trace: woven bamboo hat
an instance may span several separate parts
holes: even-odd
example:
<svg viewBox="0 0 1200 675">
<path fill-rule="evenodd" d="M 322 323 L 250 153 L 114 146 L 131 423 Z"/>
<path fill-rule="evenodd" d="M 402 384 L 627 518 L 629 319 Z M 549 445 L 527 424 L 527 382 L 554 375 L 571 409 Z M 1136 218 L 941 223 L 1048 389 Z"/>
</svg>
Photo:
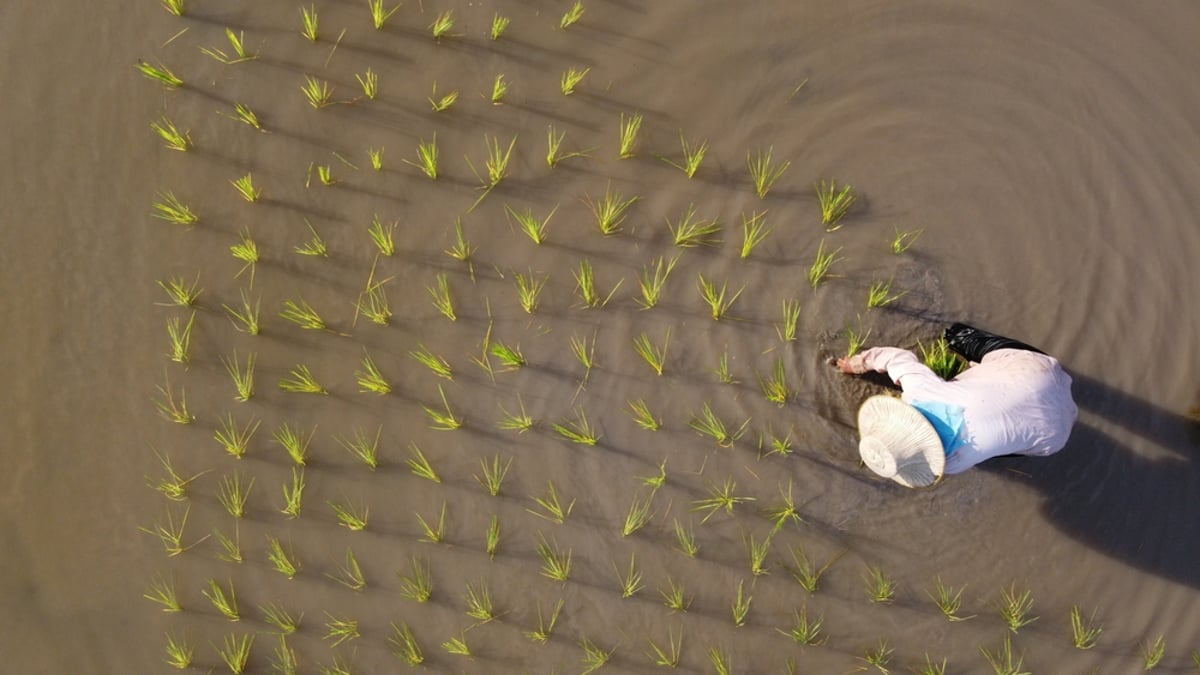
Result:
<svg viewBox="0 0 1200 675">
<path fill-rule="evenodd" d="M 885 395 L 876 395 L 866 400 L 858 411 L 858 424 L 860 435 L 859 453 L 865 465 L 879 476 L 889 478 L 906 487 L 923 487 L 935 483 L 945 471 L 945 453 L 943 445 L 934 427 L 916 408 L 896 398 Z"/>
</svg>

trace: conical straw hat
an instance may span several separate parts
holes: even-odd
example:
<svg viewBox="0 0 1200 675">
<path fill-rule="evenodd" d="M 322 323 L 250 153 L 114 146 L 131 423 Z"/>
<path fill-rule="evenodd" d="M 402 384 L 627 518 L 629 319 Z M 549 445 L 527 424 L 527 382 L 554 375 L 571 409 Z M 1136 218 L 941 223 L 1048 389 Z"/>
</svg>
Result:
<svg viewBox="0 0 1200 675">
<path fill-rule="evenodd" d="M 916 408 L 896 398 L 885 395 L 876 395 L 866 400 L 859 409 L 858 420 L 860 439 L 859 451 L 863 462 L 875 473 L 907 487 L 923 487 L 935 483 L 944 472 L 945 464 L 944 448 L 934 427 Z"/>
</svg>

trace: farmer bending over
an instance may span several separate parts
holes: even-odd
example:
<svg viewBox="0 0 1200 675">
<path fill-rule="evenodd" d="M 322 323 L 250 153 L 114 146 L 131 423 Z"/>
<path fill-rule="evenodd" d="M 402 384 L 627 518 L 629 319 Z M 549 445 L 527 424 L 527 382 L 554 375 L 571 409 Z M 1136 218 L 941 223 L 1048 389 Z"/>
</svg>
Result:
<svg viewBox="0 0 1200 675">
<path fill-rule="evenodd" d="M 992 457 L 1013 454 L 1047 456 L 1064 448 L 1078 412 L 1071 395 L 1071 380 L 1057 360 L 1026 344 L 957 323 L 946 330 L 945 337 L 950 348 L 972 364 L 950 381 L 943 380 L 908 350 L 880 346 L 851 357 L 837 360 L 837 367 L 846 374 L 860 374 L 870 371 L 885 373 L 903 390 L 900 399 L 884 395 L 872 396 L 859 408 L 858 424 L 861 437 L 859 449 L 863 462 L 875 473 L 911 488 L 935 483 L 943 473 L 956 474 Z"/>
</svg>

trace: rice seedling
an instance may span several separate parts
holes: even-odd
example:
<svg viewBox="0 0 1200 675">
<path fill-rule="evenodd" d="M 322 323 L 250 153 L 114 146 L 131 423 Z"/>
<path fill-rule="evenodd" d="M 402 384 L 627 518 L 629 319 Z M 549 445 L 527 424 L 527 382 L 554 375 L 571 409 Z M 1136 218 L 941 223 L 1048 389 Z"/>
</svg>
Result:
<svg viewBox="0 0 1200 675">
<path fill-rule="evenodd" d="M 667 580 L 668 585 L 666 589 L 659 589 L 664 605 L 674 611 L 682 612 L 686 612 L 690 606 L 692 601 L 692 597 L 687 595 L 685 586 L 681 583 L 676 583 L 674 579 L 668 575 Z"/>
<path fill-rule="evenodd" d="M 456 637 L 452 637 L 441 644 L 442 648 L 451 654 L 469 657 L 473 656 L 472 655 L 469 645 L 466 641 L 466 631 L 464 630 Z"/>
<path fill-rule="evenodd" d="M 934 662 L 928 654 L 925 654 L 925 662 L 912 671 L 916 675 L 945 675 L 947 666 L 947 661 L 944 657 L 940 663 Z"/>
<path fill-rule="evenodd" d="M 281 634 L 279 637 L 279 644 L 274 648 L 271 663 L 273 671 L 282 675 L 295 675 L 298 671 L 298 660 L 294 650 L 288 646 L 286 636 Z"/>
<path fill-rule="evenodd" d="M 398 223 L 393 222 L 385 226 L 377 215 L 374 215 L 372 224 L 368 229 L 368 233 L 371 240 L 375 245 L 381 255 L 390 257 L 395 254 L 396 250 L 393 235 Z"/>
<path fill-rule="evenodd" d="M 767 149 L 765 153 L 760 147 L 754 155 L 748 154 L 748 169 L 758 197 L 762 200 L 790 166 L 790 161 L 785 161 L 780 164 L 775 164 L 772 159 L 773 146 Z"/>
<path fill-rule="evenodd" d="M 386 22 L 401 6 L 397 5 L 389 10 L 384 8 L 383 0 L 368 0 L 368 4 L 371 15 L 373 25 L 376 30 L 381 30 L 384 26 Z"/>
<path fill-rule="evenodd" d="M 191 208 L 176 197 L 172 191 L 158 191 L 156 201 L 152 204 L 154 217 L 173 223 L 183 225 L 193 225 L 199 221 L 199 217 Z"/>
<path fill-rule="evenodd" d="M 231 413 L 221 419 L 219 428 L 215 431 L 214 438 L 225 450 L 229 454 L 237 459 L 245 455 L 250 440 L 258 429 L 259 421 L 251 419 L 244 428 L 238 429 Z"/>
<path fill-rule="evenodd" d="M 259 318 L 260 314 L 261 298 L 255 300 L 252 305 L 247 289 L 240 289 L 241 307 L 236 308 L 223 304 L 222 306 L 226 311 L 237 330 L 258 336 L 260 330 Z"/>
<path fill-rule="evenodd" d="M 391 391 L 391 385 L 381 372 L 369 354 L 364 353 L 360 368 L 355 371 L 356 382 L 358 383 L 360 392 L 384 395 Z"/>
<path fill-rule="evenodd" d="M 494 559 L 495 553 L 497 552 L 500 539 L 500 527 L 498 515 L 493 514 L 490 521 L 485 537 L 485 549 L 488 554 L 490 559 Z"/>
<path fill-rule="evenodd" d="M 665 458 L 659 465 L 659 471 L 656 475 L 638 477 L 642 484 L 650 488 L 655 492 L 665 484 L 666 479 L 665 465 L 667 461 Z"/>
<path fill-rule="evenodd" d="M 237 603 L 235 589 L 230 581 L 228 593 L 215 579 L 209 578 L 208 583 L 208 589 L 202 590 L 203 594 L 220 614 L 229 620 L 235 622 L 240 620 L 240 612 Z"/>
<path fill-rule="evenodd" d="M 658 666 L 674 669 L 679 665 L 681 654 L 683 635 L 682 625 L 678 636 L 674 632 L 673 627 L 668 626 L 668 640 L 665 646 L 661 646 L 651 639 L 647 638 L 651 651 L 646 655 Z"/>
<path fill-rule="evenodd" d="M 793 452 L 794 446 L 791 437 L 790 431 L 782 437 L 773 434 L 768 434 L 769 440 L 766 447 L 768 448 L 766 455 L 788 455 Z M 759 448 L 761 453 L 764 446 L 764 436 L 760 433 L 759 440 Z"/>
<path fill-rule="evenodd" d="M 847 347 L 846 356 L 847 358 L 858 353 L 869 339 L 874 328 L 863 328 L 861 314 L 858 317 L 858 328 L 856 329 L 847 324 L 845 330 L 847 341 Z"/>
<path fill-rule="evenodd" d="M 515 220 L 520 231 L 527 235 L 534 243 L 539 245 L 545 241 L 547 223 L 557 210 L 558 204 L 553 208 L 546 217 L 540 220 L 533 215 L 531 210 L 526 208 L 524 212 L 518 212 L 505 204 L 505 211 L 510 217 L 510 223 Z"/>
<path fill-rule="evenodd" d="M 189 284 L 183 277 L 172 277 L 166 281 L 156 280 L 157 285 L 166 293 L 170 302 L 166 305 L 186 308 L 195 306 L 197 300 L 203 289 L 198 288 L 199 274 L 196 279 Z"/>
<path fill-rule="evenodd" d="M 455 242 L 453 246 L 445 250 L 444 253 L 454 259 L 467 263 L 471 279 L 474 281 L 474 275 L 472 259 L 477 247 L 466 240 L 462 227 L 460 218 L 455 220 Z"/>
<path fill-rule="evenodd" d="M 239 277 L 247 269 L 251 269 L 250 287 L 253 287 L 254 276 L 257 264 L 260 260 L 260 256 L 256 242 L 250 237 L 249 230 L 247 229 L 239 233 L 239 242 L 230 247 L 230 252 L 234 258 L 243 262 L 244 264 L 235 277 Z"/>
<path fill-rule="evenodd" d="M 143 595 L 143 597 L 162 606 L 162 611 L 171 613 L 180 612 L 183 608 L 177 594 L 174 582 L 168 581 L 159 574 L 152 582 L 150 586 Z"/>
<path fill-rule="evenodd" d="M 892 284 L 892 279 L 885 281 L 874 281 L 870 287 L 868 293 L 867 305 L 868 309 L 885 306 L 904 296 L 908 291 L 904 291 L 894 294 L 891 292 Z"/>
<path fill-rule="evenodd" d="M 856 200 L 852 185 L 844 185 L 839 192 L 835 180 L 826 181 L 822 180 L 814 186 L 817 194 L 822 216 L 822 221 L 826 226 L 826 231 L 831 232 L 840 228 L 840 222 Z"/>
<path fill-rule="evenodd" d="M 411 560 L 411 572 L 406 575 L 397 571 L 400 581 L 400 592 L 403 597 L 419 603 L 427 602 L 431 598 L 433 589 L 433 582 L 428 561 L 419 559 L 414 556 Z"/>
<path fill-rule="evenodd" d="M 1017 656 L 1013 652 L 1010 635 L 1006 633 L 1002 645 L 993 652 L 981 646 L 980 651 L 996 675 L 1030 675 L 1030 673 L 1021 670 L 1023 663 L 1023 653 Z"/>
<path fill-rule="evenodd" d="M 430 419 L 432 423 L 431 428 L 437 430 L 455 430 L 461 428 L 463 423 L 462 418 L 455 416 L 449 405 L 441 385 L 438 386 L 444 409 L 438 409 L 422 404 L 422 408 Z"/>
<path fill-rule="evenodd" d="M 194 654 L 194 647 L 183 638 L 179 638 L 167 633 L 167 643 L 165 647 L 166 655 L 166 663 L 175 668 L 181 670 L 186 669 L 191 665 Z"/>
<path fill-rule="evenodd" d="M 934 579 L 934 585 L 932 590 L 926 590 L 926 594 L 932 599 L 937 607 L 949 621 L 954 622 L 968 620 L 974 616 L 962 617 L 958 615 L 961 604 L 961 595 L 965 589 L 965 585 L 957 588 L 945 586 L 939 576 Z"/>
<path fill-rule="evenodd" d="M 744 286 L 727 299 L 727 282 L 724 282 L 719 290 L 712 281 L 708 280 L 703 274 L 698 274 L 698 289 L 702 299 L 709 306 L 711 318 L 715 321 L 723 319 L 728 311 L 744 290 Z"/>
<path fill-rule="evenodd" d="M 496 425 L 503 430 L 516 431 L 519 433 L 532 429 L 536 422 L 525 410 L 523 403 L 518 396 L 519 408 L 519 412 L 512 413 L 508 411 L 500 404 L 501 418 Z"/>
<path fill-rule="evenodd" d="M 458 99 L 458 91 L 456 90 L 450 92 L 439 97 L 437 91 L 437 83 L 434 81 L 431 95 L 428 99 L 434 112 L 443 112 L 449 109 Z"/>
<path fill-rule="evenodd" d="M 232 358 L 221 357 L 222 362 L 234 383 L 236 392 L 235 400 L 243 402 L 247 401 L 253 396 L 254 388 L 254 372 L 256 360 L 256 354 L 252 352 L 248 355 L 244 368 L 238 359 L 236 349 Z"/>
<path fill-rule="evenodd" d="M 367 151 L 368 156 L 373 170 L 377 171 L 381 171 L 383 167 L 383 160 L 385 148 L 369 148 Z"/>
<path fill-rule="evenodd" d="M 733 621 L 735 627 L 739 627 L 744 626 L 752 603 L 753 595 L 746 595 L 743 588 L 744 584 L 744 580 L 739 580 L 736 597 L 731 606 Z"/>
<path fill-rule="evenodd" d="M 299 628 L 303 615 L 294 616 L 286 609 L 274 603 L 269 603 L 258 607 L 263 616 L 263 620 L 270 625 L 278 629 L 282 635 L 289 635 L 295 633 Z"/>
<path fill-rule="evenodd" d="M 686 214 L 674 223 L 667 220 L 667 226 L 672 235 L 674 245 L 683 248 L 691 248 L 703 245 L 708 246 L 714 246 L 721 241 L 713 237 L 721 231 L 720 223 L 716 219 L 710 220 L 696 219 L 695 214 L 695 205 L 690 203 Z"/>
<path fill-rule="evenodd" d="M 953 379 L 963 368 L 965 364 L 963 359 L 958 354 L 951 350 L 944 337 L 940 337 L 927 347 L 922 343 L 918 341 L 918 348 L 921 354 L 923 363 L 945 380 Z"/>
<path fill-rule="evenodd" d="M 582 675 L 587 675 L 595 671 L 604 666 L 608 662 L 616 648 L 606 651 L 596 645 L 585 637 L 580 640 L 579 644 L 584 653 L 582 659 L 584 666 L 582 671 Z"/>
<path fill-rule="evenodd" d="M 424 174 L 432 180 L 436 180 L 438 176 L 438 160 L 439 156 L 437 142 L 435 133 L 430 141 L 426 142 L 422 139 L 418 144 L 417 162 L 414 162 L 407 159 L 402 159 L 402 161 L 421 170 Z"/>
<path fill-rule="evenodd" d="M 328 395 L 328 391 L 319 383 L 306 365 L 300 363 L 290 371 L 290 377 L 280 379 L 278 385 L 281 390 L 286 392 Z"/>
<path fill-rule="evenodd" d="M 368 523 L 369 509 L 365 504 L 358 504 L 348 501 L 344 503 L 327 502 L 333 511 L 339 523 L 352 531 L 361 531 L 365 529 Z"/>
<path fill-rule="evenodd" d="M 415 513 L 417 519 L 424 533 L 424 537 L 419 540 L 428 543 L 441 543 L 445 538 L 445 524 L 447 504 L 444 500 L 437 521 L 436 526 L 432 525 L 419 513 Z"/>
<path fill-rule="evenodd" d="M 373 472 L 379 465 L 378 452 L 378 446 L 382 431 L 382 425 L 380 425 L 375 436 L 371 438 L 360 428 L 355 428 L 351 438 L 339 437 L 335 436 L 336 440 L 353 456 L 361 461 Z"/>
<path fill-rule="evenodd" d="M 826 638 L 821 636 L 821 631 L 823 624 L 823 615 L 815 619 L 809 619 L 806 603 L 799 609 L 794 611 L 794 624 L 786 630 L 776 629 L 781 633 L 800 645 L 811 646 L 818 646 L 824 643 Z"/>
<path fill-rule="evenodd" d="M 361 635 L 357 619 L 340 618 L 326 612 L 327 620 L 325 624 L 326 632 L 324 639 L 332 640 L 331 647 L 337 647 L 345 642 L 359 638 Z"/>
<path fill-rule="evenodd" d="M 301 35 L 312 42 L 316 42 L 319 37 L 319 16 L 314 4 L 307 8 L 300 7 L 300 11 L 302 18 L 302 28 Z"/>
<path fill-rule="evenodd" d="M 703 511 L 705 515 L 700 522 L 704 524 L 716 513 L 723 508 L 727 514 L 732 515 L 734 506 L 756 500 L 752 497 L 735 495 L 736 483 L 730 478 L 726 478 L 721 486 L 710 483 L 708 489 L 709 498 L 693 501 L 691 511 Z"/>
<path fill-rule="evenodd" d="M 434 39 L 439 39 L 446 36 L 449 36 L 455 22 L 455 15 L 453 10 L 446 10 L 438 15 L 435 20 L 429 27 Z"/>
<path fill-rule="evenodd" d="M 818 251 L 815 259 L 808 271 L 808 279 L 812 287 L 815 291 L 822 281 L 828 276 L 833 265 L 838 262 L 845 259 L 838 256 L 842 249 L 842 247 L 827 252 L 824 245 L 824 240 L 822 240 L 819 245 Z"/>
<path fill-rule="evenodd" d="M 192 142 L 188 131 L 180 131 L 172 121 L 164 115 L 160 121 L 151 122 L 150 126 L 155 133 L 163 140 L 165 147 L 179 151 L 188 151 L 192 146 Z"/>
<path fill-rule="evenodd" d="M 285 504 L 281 512 L 291 518 L 298 518 L 301 510 L 304 487 L 305 487 L 304 472 L 302 468 L 292 467 L 292 481 L 290 486 L 285 483 L 282 488 L 284 496 Z"/>
<path fill-rule="evenodd" d="M 794 394 L 787 383 L 783 360 L 780 356 L 776 361 L 775 367 L 770 375 L 765 378 L 759 376 L 759 382 L 765 398 L 769 401 L 775 403 L 781 407 L 787 403 Z"/>
<path fill-rule="evenodd" d="M 221 551 L 216 556 L 223 561 L 238 564 L 243 563 L 243 557 L 240 545 L 240 529 L 235 525 L 235 535 L 232 539 L 227 536 L 217 528 L 213 528 L 213 535 L 221 547 Z"/>
<path fill-rule="evenodd" d="M 232 56 L 217 48 L 201 47 L 199 51 L 225 65 L 231 65 L 256 59 L 258 54 L 249 53 L 244 44 L 244 31 L 236 33 L 231 28 L 225 28 L 225 34 L 233 50 Z"/>
<path fill-rule="evenodd" d="M 693 414 L 688 426 L 699 434 L 713 439 L 719 447 L 732 447 L 737 440 L 741 438 L 751 419 L 747 418 L 738 428 L 731 430 L 722 419 L 713 412 L 709 403 L 705 402 L 699 415 Z"/>
<path fill-rule="evenodd" d="M 436 278 L 436 286 L 427 286 L 426 289 L 430 295 L 433 306 L 444 316 L 452 321 L 456 321 L 457 318 L 452 297 L 450 292 L 447 274 L 443 272 L 438 274 Z"/>
<path fill-rule="evenodd" d="M 539 297 L 549 278 L 544 275 L 536 276 L 531 270 L 528 275 L 516 272 L 514 276 L 520 305 L 527 314 L 533 314 L 537 310 Z"/>
<path fill-rule="evenodd" d="M 633 114 L 627 118 L 623 112 L 620 116 L 619 139 L 619 159 L 625 159 L 633 157 L 635 154 L 634 148 L 643 118 L 642 113 L 637 113 Z"/>
<path fill-rule="evenodd" d="M 185 392 L 181 387 L 177 398 L 168 381 L 162 386 L 155 386 L 161 397 L 153 400 L 159 412 L 165 419 L 178 424 L 189 424 L 196 418 L 188 411 Z"/>
<path fill-rule="evenodd" d="M 788 569 L 794 579 L 800 584 L 802 588 L 810 594 L 815 594 L 818 590 L 821 578 L 845 553 L 845 550 L 836 554 L 819 567 L 809 558 L 802 545 L 798 544 L 792 550 L 792 557 L 795 567 Z"/>
<path fill-rule="evenodd" d="M 748 217 L 742 213 L 742 245 L 740 251 L 740 257 L 744 259 L 748 258 L 756 247 L 763 242 L 774 229 L 768 226 L 764 219 L 768 211 L 759 212 L 755 211 Z"/>
<path fill-rule="evenodd" d="M 614 562 L 613 567 L 622 591 L 622 598 L 627 598 L 632 597 L 643 588 L 642 575 L 638 569 L 636 563 L 636 554 L 632 552 L 628 572 L 622 572 Z"/>
<path fill-rule="evenodd" d="M 661 160 L 685 173 L 690 180 L 694 176 L 705 156 L 708 148 L 708 141 L 702 141 L 696 145 L 689 144 L 681 129 L 679 135 L 683 158 L 681 163 L 677 163 L 670 158 L 660 155 L 655 155 Z"/>
<path fill-rule="evenodd" d="M 149 79 L 159 82 L 169 89 L 175 89 L 183 86 L 184 82 L 170 70 L 161 63 L 157 66 L 144 61 L 139 60 L 136 67 L 143 75 Z"/>
<path fill-rule="evenodd" d="M 347 547 L 346 560 L 335 575 L 326 574 L 327 577 L 352 590 L 358 591 L 366 587 L 367 582 L 355 555 L 351 547 Z"/>
<path fill-rule="evenodd" d="M 161 0 L 161 4 L 166 11 L 175 16 L 183 16 L 185 12 L 185 0 Z"/>
<path fill-rule="evenodd" d="M 537 613 L 537 627 L 531 630 L 522 632 L 526 637 L 535 642 L 544 644 L 548 641 L 552 634 L 556 623 L 564 603 L 560 597 L 548 619 L 544 616 L 539 602 L 536 603 Z"/>
<path fill-rule="evenodd" d="M 441 483 L 441 479 L 418 446 L 414 443 L 410 443 L 409 452 L 410 456 L 406 462 L 413 474 L 419 477 L 428 479 L 436 483 Z"/>
<path fill-rule="evenodd" d="M 726 346 L 718 360 L 717 368 L 713 372 L 717 377 L 718 381 L 724 384 L 734 384 L 738 382 L 733 378 L 730 368 L 728 350 Z"/>
<path fill-rule="evenodd" d="M 496 13 L 493 18 L 490 31 L 490 39 L 494 41 L 499 39 L 507 28 L 510 22 L 510 18 Z"/>
<path fill-rule="evenodd" d="M 569 96 L 573 94 L 575 89 L 590 72 L 590 67 L 581 70 L 572 66 L 562 73 L 560 80 L 560 87 L 561 91 L 564 96 Z"/>
<path fill-rule="evenodd" d="M 596 288 L 592 265 L 589 260 L 585 259 L 580 261 L 573 275 L 576 281 L 576 291 L 586 307 L 601 307 L 610 299 L 616 288 L 606 297 L 602 299 Z"/>
<path fill-rule="evenodd" d="M 874 647 L 868 648 L 862 656 L 857 658 L 865 663 L 859 670 L 867 670 L 872 667 L 876 668 L 880 672 L 886 675 L 890 672 L 887 667 L 890 664 L 894 649 L 888 647 L 888 643 L 886 639 L 880 639 Z"/>
<path fill-rule="evenodd" d="M 392 646 L 394 654 L 408 665 L 414 667 L 423 663 L 424 656 L 420 646 L 407 624 L 403 622 L 398 627 L 395 623 L 391 624 L 393 635 L 387 640 Z"/>
<path fill-rule="evenodd" d="M 481 183 L 480 187 L 484 192 L 475 203 L 476 205 L 509 174 L 509 163 L 517 136 L 512 137 L 509 145 L 506 149 L 502 148 L 497 137 L 488 137 L 485 133 L 485 145 L 487 152 L 484 162 L 487 178 L 483 178 L 467 158 L 468 164 Z M 552 209 L 551 214 L 547 216 L 546 221 L 554 213 Z M 535 240 L 536 244 L 541 242 Z"/>
<path fill-rule="evenodd" d="M 661 420 L 655 417 L 643 399 L 634 400 L 627 401 L 627 412 L 638 426 L 643 429 L 650 431 L 655 431 L 661 428 Z"/>
<path fill-rule="evenodd" d="M 670 329 L 668 329 L 661 347 L 655 346 L 644 331 L 634 341 L 634 350 L 660 377 L 664 372 L 666 356 L 670 338 Z"/>
<path fill-rule="evenodd" d="M 898 228 L 894 228 L 895 234 L 891 242 L 889 247 L 893 254 L 899 254 L 904 252 L 911 247 L 924 231 L 923 229 L 901 232 Z"/>
<path fill-rule="evenodd" d="M 230 475 L 223 476 L 218 488 L 218 500 L 225 508 L 228 513 L 236 519 L 244 518 L 245 514 L 245 507 L 251 490 L 255 481 L 254 476 L 250 478 L 249 482 L 244 484 L 240 472 L 236 472 Z"/>
<path fill-rule="evenodd" d="M 1003 621 L 1014 634 L 1022 627 L 1036 621 L 1039 617 L 1029 617 L 1028 614 L 1034 604 L 1031 596 L 1031 592 L 1027 589 L 1020 593 L 1016 592 L 1015 583 L 1006 589 L 1002 589 L 1000 599 L 997 604 L 998 611 Z"/>
<path fill-rule="evenodd" d="M 154 489 L 172 501 L 184 501 L 187 497 L 187 489 L 191 482 L 208 471 L 201 472 L 185 479 L 174 467 L 168 455 L 161 454 L 155 449 L 155 454 L 164 468 L 166 475 L 160 478 L 154 478 L 146 477 L 147 484 Z"/>
<path fill-rule="evenodd" d="M 568 580 L 572 565 L 572 550 L 568 548 L 565 552 L 559 548 L 556 542 L 552 545 L 539 530 L 537 552 L 543 563 L 540 571 L 542 575 L 553 580 L 564 582 Z"/>
<path fill-rule="evenodd" d="M 305 84 L 301 86 L 301 90 L 311 107 L 318 109 L 328 106 L 332 101 L 332 96 L 333 90 L 327 81 L 323 81 L 309 75 L 305 75 Z"/>
<path fill-rule="evenodd" d="M 565 138 L 565 132 L 560 133 L 556 131 L 553 125 L 549 125 L 547 135 L 547 151 L 546 160 L 548 165 L 552 168 L 556 166 L 559 161 L 576 157 L 587 157 L 590 152 L 593 148 L 578 151 L 568 152 L 561 152 L 562 143 Z"/>
<path fill-rule="evenodd" d="M 518 346 L 512 347 L 498 341 L 491 345 L 490 352 L 501 360 L 502 364 L 509 369 L 516 369 L 526 365 L 526 361 Z"/>
<path fill-rule="evenodd" d="M 766 558 L 769 552 L 773 537 L 777 530 L 772 530 L 761 542 L 756 540 L 753 534 L 743 536 L 748 551 L 750 563 L 750 570 L 753 576 L 762 576 L 770 573 L 766 566 Z"/>
<path fill-rule="evenodd" d="M 261 194 L 261 189 L 255 187 L 253 182 L 252 173 L 248 173 L 245 175 L 229 181 L 246 201 L 253 203 L 259 201 Z"/>
<path fill-rule="evenodd" d="M 312 166 L 316 169 L 319 181 L 325 186 L 330 186 L 338 183 L 337 179 L 333 177 L 331 166 L 329 165 L 316 165 L 315 162 Z M 308 182 L 306 182 L 306 187 L 308 187 Z"/>
<path fill-rule="evenodd" d="M 585 385 L 595 364 L 595 355 L 596 335 L 594 333 L 590 341 L 585 336 L 572 335 L 570 338 L 570 348 L 572 353 L 585 369 L 585 373 L 578 388 L 582 389 Z"/>
<path fill-rule="evenodd" d="M 637 196 L 626 199 L 619 193 L 613 191 L 610 184 L 602 198 L 593 200 L 590 196 L 585 196 L 584 201 L 591 211 L 602 234 L 609 236 L 620 232 L 622 224 L 626 217 L 626 211 L 641 198 Z"/>
<path fill-rule="evenodd" d="M 500 454 L 492 456 L 490 463 L 481 458 L 480 463 L 482 471 L 482 476 L 476 475 L 475 479 L 486 489 L 491 496 L 499 496 L 502 485 L 512 463 L 512 457 L 502 464 Z"/>
<path fill-rule="evenodd" d="M 240 639 L 232 634 L 228 634 L 224 637 L 222 646 L 214 646 L 222 660 L 234 675 L 238 675 L 245 672 L 255 637 L 253 633 L 241 635 Z"/>
<path fill-rule="evenodd" d="M 302 297 L 298 302 L 290 299 L 284 301 L 282 310 L 278 316 L 306 330 L 325 330 L 327 326 L 322 317 Z"/>
<path fill-rule="evenodd" d="M 333 659 L 333 663 L 329 665 L 317 664 L 322 675 L 353 675 L 352 670 L 351 661 L 345 659 L 339 655 L 335 655 Z"/>
<path fill-rule="evenodd" d="M 577 0 L 572 6 L 562 17 L 560 21 L 560 29 L 565 30 L 579 21 L 584 14 L 585 10 L 582 0 Z"/>
<path fill-rule="evenodd" d="M 871 566 L 863 576 L 866 594 L 869 601 L 878 604 L 889 604 L 895 599 L 896 583 L 884 573 L 881 567 Z"/>
<path fill-rule="evenodd" d="M 713 666 L 715 675 L 730 675 L 732 667 L 730 663 L 730 659 L 728 655 L 722 648 L 716 647 L 710 647 L 708 654 L 710 662 Z"/>
<path fill-rule="evenodd" d="M 678 545 L 678 549 L 690 558 L 695 558 L 698 551 L 699 547 L 695 539 L 694 530 L 690 523 L 686 527 L 676 518 L 674 521 L 674 530 Z"/>
<path fill-rule="evenodd" d="M 1200 668 L 1200 650 L 1193 650 L 1191 654 L 1192 661 L 1199 670 Z"/>
<path fill-rule="evenodd" d="M 631 503 L 622 528 L 622 536 L 625 537 L 632 535 L 647 525 L 655 514 L 650 510 L 655 492 L 651 492 L 648 496 L 642 497 L 635 496 Z"/>
<path fill-rule="evenodd" d="M 536 504 L 542 508 L 543 512 L 527 508 L 526 511 L 536 516 L 557 524 L 563 524 L 572 511 L 575 504 L 574 498 L 564 507 L 562 502 L 552 481 L 548 481 L 548 489 L 545 496 L 529 496 Z"/>
<path fill-rule="evenodd" d="M 497 617 L 486 580 L 480 580 L 478 584 L 467 584 L 467 590 L 464 597 L 467 607 L 466 615 L 483 623 L 488 623 Z"/>
<path fill-rule="evenodd" d="M 1086 650 L 1094 647 L 1103 629 L 1101 625 L 1095 624 L 1095 609 L 1089 617 L 1085 618 L 1079 605 L 1074 605 L 1071 609 L 1070 616 L 1073 644 L 1077 649 Z"/>
<path fill-rule="evenodd" d="M 584 409 L 581 405 L 575 412 L 575 418 L 557 423 L 552 423 L 551 428 L 561 437 L 572 442 L 585 445 L 593 446 L 598 443 L 600 436 L 587 419 Z"/>
<path fill-rule="evenodd" d="M 234 114 L 219 113 L 219 114 L 244 123 L 261 132 L 266 132 L 264 127 L 255 111 L 242 103 L 234 103 Z"/>
<path fill-rule="evenodd" d="M 503 103 L 503 100 L 507 93 L 509 88 L 509 84 L 505 79 L 504 74 L 498 74 L 493 83 L 492 92 L 490 98 L 493 105 L 499 105 Z"/>
</svg>

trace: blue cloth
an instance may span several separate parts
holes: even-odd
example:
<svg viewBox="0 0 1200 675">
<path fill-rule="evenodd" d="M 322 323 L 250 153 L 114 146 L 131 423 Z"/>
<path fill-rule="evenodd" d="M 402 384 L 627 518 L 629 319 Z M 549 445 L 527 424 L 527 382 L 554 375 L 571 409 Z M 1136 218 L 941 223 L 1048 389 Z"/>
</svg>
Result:
<svg viewBox="0 0 1200 675">
<path fill-rule="evenodd" d="M 964 407 L 956 405 L 933 401 L 916 401 L 911 404 L 932 424 L 942 443 L 947 457 L 951 456 L 963 442 L 960 436 L 964 423 Z"/>
</svg>

